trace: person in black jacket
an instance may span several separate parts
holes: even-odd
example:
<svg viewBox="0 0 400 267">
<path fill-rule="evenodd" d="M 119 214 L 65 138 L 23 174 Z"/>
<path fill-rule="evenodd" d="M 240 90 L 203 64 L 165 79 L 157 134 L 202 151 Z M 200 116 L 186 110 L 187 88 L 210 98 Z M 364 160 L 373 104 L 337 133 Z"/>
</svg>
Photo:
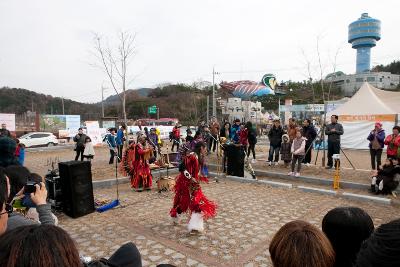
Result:
<svg viewBox="0 0 400 267">
<path fill-rule="evenodd" d="M 317 133 L 314 127 L 309 119 L 305 119 L 303 122 L 303 127 L 302 129 L 303 137 L 307 138 L 306 143 L 305 149 L 306 153 L 303 162 L 304 163 L 308 166 L 310 165 L 312 156 L 312 148 L 313 142 L 317 135 Z"/>
<path fill-rule="evenodd" d="M 273 126 L 270 130 L 268 134 L 269 142 L 270 140 L 270 147 L 268 161 L 269 166 L 271 166 L 273 161 L 273 157 L 275 153 L 274 164 L 278 166 L 280 148 L 281 146 L 282 137 L 284 133 L 282 127 L 281 127 L 279 119 L 277 119 L 273 121 Z"/>
<path fill-rule="evenodd" d="M 257 135 L 255 129 L 254 130 L 252 124 L 249 120 L 244 127 L 248 130 L 248 142 L 249 144 L 247 153 L 247 157 L 251 156 L 250 155 L 250 151 L 251 153 L 252 151 L 253 159 L 251 162 L 251 163 L 255 163 L 256 162 L 255 147 L 255 146 L 257 142 Z"/>
<path fill-rule="evenodd" d="M 344 134 L 343 126 L 339 123 L 338 122 L 338 116 L 336 115 L 332 115 L 331 118 L 331 124 L 326 125 L 325 129 L 325 133 L 328 137 L 328 161 L 326 169 L 330 169 L 333 168 L 333 160 L 332 156 L 335 154 L 340 154 L 340 142 L 341 138 L 340 136 Z M 337 164 L 340 168 L 340 160 L 337 160 L 335 164 Z"/>
<path fill-rule="evenodd" d="M 378 194 L 391 194 L 398 186 L 400 182 L 396 180 L 396 176 L 400 174 L 400 167 L 399 163 L 397 159 L 386 159 L 386 163 L 382 165 L 380 169 L 377 170 L 372 178 L 371 185 L 371 192 Z"/>
<path fill-rule="evenodd" d="M 85 141 L 87 136 L 83 133 L 83 129 L 81 128 L 78 129 L 78 133 L 73 139 L 73 141 L 76 142 L 75 149 L 74 149 L 76 152 L 75 161 L 77 161 L 80 155 L 81 158 L 81 161 L 83 161 L 83 154 L 85 147 Z"/>
</svg>

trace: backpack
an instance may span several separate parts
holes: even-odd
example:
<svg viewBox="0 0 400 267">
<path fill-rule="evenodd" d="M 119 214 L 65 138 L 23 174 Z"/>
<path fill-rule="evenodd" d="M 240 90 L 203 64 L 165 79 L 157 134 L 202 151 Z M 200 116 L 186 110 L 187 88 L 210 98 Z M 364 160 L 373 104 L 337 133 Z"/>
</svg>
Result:
<svg viewBox="0 0 400 267">
<path fill-rule="evenodd" d="M 171 132 L 173 131 L 169 132 L 169 139 L 172 140 L 173 138 L 173 132 Z"/>
</svg>

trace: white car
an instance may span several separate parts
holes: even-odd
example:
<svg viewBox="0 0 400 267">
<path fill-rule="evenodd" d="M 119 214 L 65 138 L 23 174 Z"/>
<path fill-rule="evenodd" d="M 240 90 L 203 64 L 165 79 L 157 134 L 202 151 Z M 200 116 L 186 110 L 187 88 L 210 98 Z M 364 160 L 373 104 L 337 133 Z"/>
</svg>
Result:
<svg viewBox="0 0 400 267">
<path fill-rule="evenodd" d="M 26 147 L 47 146 L 49 146 L 48 147 L 56 145 L 59 143 L 56 136 L 49 132 L 34 132 L 23 135 L 19 139 L 20 143 L 24 145 Z"/>
</svg>

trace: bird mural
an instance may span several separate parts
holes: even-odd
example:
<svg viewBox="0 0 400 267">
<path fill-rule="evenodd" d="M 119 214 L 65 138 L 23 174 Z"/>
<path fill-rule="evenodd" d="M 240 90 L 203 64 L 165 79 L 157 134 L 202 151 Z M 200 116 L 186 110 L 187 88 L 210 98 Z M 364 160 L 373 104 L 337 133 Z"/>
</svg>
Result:
<svg viewBox="0 0 400 267">
<path fill-rule="evenodd" d="M 271 74 L 266 74 L 262 77 L 261 82 L 256 82 L 247 80 L 228 82 L 224 82 L 220 83 L 220 87 L 232 93 L 236 97 L 245 98 L 249 98 L 253 96 L 274 95 L 275 93 L 275 87 L 277 83 L 275 75 Z"/>
</svg>

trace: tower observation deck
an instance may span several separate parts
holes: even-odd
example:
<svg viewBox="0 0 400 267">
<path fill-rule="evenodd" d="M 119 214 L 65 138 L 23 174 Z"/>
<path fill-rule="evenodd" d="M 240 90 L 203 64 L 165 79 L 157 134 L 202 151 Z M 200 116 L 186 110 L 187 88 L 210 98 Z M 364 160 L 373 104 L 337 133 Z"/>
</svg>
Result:
<svg viewBox="0 0 400 267">
<path fill-rule="evenodd" d="M 381 23 L 379 20 L 369 17 L 367 13 L 363 13 L 359 19 L 351 23 L 348 28 L 348 43 L 352 43 L 352 48 L 357 49 L 356 73 L 361 73 L 370 70 L 370 64 L 371 48 L 377 45 L 375 43 L 381 39 Z"/>
</svg>

